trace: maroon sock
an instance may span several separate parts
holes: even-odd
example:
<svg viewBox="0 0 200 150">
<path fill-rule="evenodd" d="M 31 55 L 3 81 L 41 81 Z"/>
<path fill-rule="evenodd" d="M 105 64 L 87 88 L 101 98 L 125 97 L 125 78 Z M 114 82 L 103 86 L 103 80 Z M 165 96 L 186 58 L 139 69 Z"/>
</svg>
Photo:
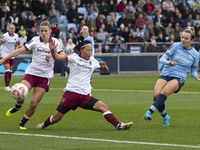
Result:
<svg viewBox="0 0 200 150">
<path fill-rule="evenodd" d="M 21 127 L 22 126 L 26 126 L 25 125 L 30 118 L 31 117 L 29 117 L 24 114 L 24 116 L 20 122 Z"/>
<path fill-rule="evenodd" d="M 119 121 L 109 110 L 108 112 L 104 112 L 103 114 L 106 120 L 116 127 L 117 127 L 117 125 L 121 123 Z"/>
<path fill-rule="evenodd" d="M 5 72 L 4 77 L 5 82 L 5 86 L 9 86 L 11 76 L 11 72 L 7 72 L 9 71 Z"/>
<path fill-rule="evenodd" d="M 9 82 L 9 84 L 11 79 L 12 73 L 13 72 L 9 72 L 9 77 L 8 75 Z"/>
<path fill-rule="evenodd" d="M 19 110 L 22 106 L 23 105 L 15 104 L 15 108 Z"/>
<path fill-rule="evenodd" d="M 44 121 L 43 126 L 44 127 L 46 127 L 54 123 L 51 122 L 51 117 L 52 117 L 54 116 L 50 116 Z"/>
</svg>

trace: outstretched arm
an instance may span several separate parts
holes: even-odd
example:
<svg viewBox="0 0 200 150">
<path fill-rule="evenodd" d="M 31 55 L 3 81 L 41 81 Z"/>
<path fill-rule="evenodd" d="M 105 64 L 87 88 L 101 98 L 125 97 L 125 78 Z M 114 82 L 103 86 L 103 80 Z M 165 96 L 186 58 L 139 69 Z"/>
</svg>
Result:
<svg viewBox="0 0 200 150">
<path fill-rule="evenodd" d="M 100 67 L 101 66 L 100 70 L 101 68 L 101 71 L 106 72 L 110 71 L 109 70 L 105 62 L 103 61 L 104 62 L 99 62 Z"/>
<path fill-rule="evenodd" d="M 0 64 L 3 64 L 4 62 L 5 61 L 11 58 L 11 57 L 15 57 L 22 53 L 26 51 L 26 48 L 24 46 L 20 48 L 15 50 L 5 57 L 0 60 Z"/>
<path fill-rule="evenodd" d="M 68 60 L 67 56 L 65 54 L 64 56 L 64 51 L 61 56 L 61 54 L 57 54 L 55 51 L 55 48 L 59 45 L 54 43 L 56 42 L 52 40 L 49 42 L 49 47 L 51 51 L 52 57 L 56 60 L 63 62 L 67 62 Z"/>
<path fill-rule="evenodd" d="M 196 80 L 200 81 L 200 75 L 197 74 L 196 67 L 192 66 L 191 71 L 190 73 L 192 77 L 198 79 Z"/>
</svg>

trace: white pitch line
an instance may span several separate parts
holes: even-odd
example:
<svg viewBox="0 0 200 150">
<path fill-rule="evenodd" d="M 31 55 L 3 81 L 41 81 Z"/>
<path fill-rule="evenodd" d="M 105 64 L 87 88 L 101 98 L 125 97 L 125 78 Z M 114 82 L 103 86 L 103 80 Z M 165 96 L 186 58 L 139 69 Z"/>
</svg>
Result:
<svg viewBox="0 0 200 150">
<path fill-rule="evenodd" d="M 103 91 L 118 92 L 134 92 L 147 93 L 151 93 L 154 91 L 150 90 L 128 90 L 114 89 L 92 89 L 92 91 Z M 181 92 L 181 91 L 178 93 L 189 94 L 200 94 L 200 92 Z M 65 88 L 50 88 L 50 90 L 62 90 Z M 0 87 L 0 89 L 4 89 L 4 87 Z"/>
<path fill-rule="evenodd" d="M 177 147 L 193 148 L 197 148 L 200 149 L 200 146 L 189 145 L 175 144 L 159 143 L 146 142 L 132 141 L 124 141 L 116 140 L 102 139 L 92 138 L 76 137 L 61 136 L 53 135 L 36 134 L 22 133 L 3 132 L 0 132 L 0 134 L 5 135 L 19 135 L 24 136 L 41 137 L 53 138 L 64 139 L 81 140 L 89 141 L 106 142 L 117 143 L 128 144 L 132 144 L 147 145 L 160 146 Z"/>
</svg>

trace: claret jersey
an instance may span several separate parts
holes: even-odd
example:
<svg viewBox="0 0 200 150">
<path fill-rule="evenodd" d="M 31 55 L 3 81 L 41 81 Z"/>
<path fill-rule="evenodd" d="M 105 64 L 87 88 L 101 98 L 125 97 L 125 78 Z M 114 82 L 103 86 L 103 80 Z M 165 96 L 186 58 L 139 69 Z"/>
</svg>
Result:
<svg viewBox="0 0 200 150">
<path fill-rule="evenodd" d="M 44 43 L 40 37 L 39 36 L 35 36 L 37 37 L 32 38 L 29 42 L 25 44 L 25 48 L 29 51 L 32 52 L 32 61 L 27 68 L 25 72 L 25 74 L 29 74 L 41 77 L 48 78 L 52 78 L 53 75 L 54 59 L 51 57 L 49 62 L 46 61 L 46 57 L 51 51 L 49 47 L 49 43 Z M 58 45 L 55 50 L 58 53 L 62 51 L 63 51 L 62 47 L 57 39 L 53 37 L 51 37 L 54 42 L 55 40 L 55 44 L 59 44 Z"/>
<path fill-rule="evenodd" d="M 19 39 L 17 34 L 15 33 L 14 32 L 14 36 L 10 36 L 8 32 L 4 34 L 3 34 L 1 38 L 0 39 L 3 43 L 2 46 L 1 57 L 3 58 L 10 54 L 13 50 L 14 51 L 16 43 L 19 42 Z M 14 59 L 14 57 L 13 57 L 9 59 Z"/>
<path fill-rule="evenodd" d="M 94 70 L 101 67 L 99 64 L 99 63 L 92 55 L 89 60 L 86 60 L 82 58 L 77 54 L 75 53 L 70 54 L 72 55 L 68 55 L 68 62 L 70 70 L 69 78 L 65 88 L 64 91 L 69 91 L 77 93 L 84 95 L 86 95 L 90 93 L 91 91 L 91 86 L 90 81 L 91 83 L 91 77 Z"/>
</svg>

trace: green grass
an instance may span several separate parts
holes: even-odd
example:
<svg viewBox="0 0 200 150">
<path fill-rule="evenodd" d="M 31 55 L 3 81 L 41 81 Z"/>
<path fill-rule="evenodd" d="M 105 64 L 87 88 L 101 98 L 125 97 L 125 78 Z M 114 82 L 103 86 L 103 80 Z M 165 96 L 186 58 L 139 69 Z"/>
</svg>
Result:
<svg viewBox="0 0 200 150">
<path fill-rule="evenodd" d="M 156 112 L 152 115 L 153 119 L 152 121 L 144 121 L 142 117 L 152 104 L 153 100 L 153 90 L 155 82 L 157 81 L 158 75 L 154 74 L 132 74 L 128 75 L 120 75 L 98 76 L 94 75 L 92 78 L 92 95 L 107 104 L 110 109 L 120 121 L 125 122 L 133 121 L 134 124 L 130 130 L 124 131 L 118 131 L 104 119 L 101 113 L 85 110 L 79 108 L 75 111 L 71 111 L 64 116 L 62 120 L 58 123 L 49 127 L 44 130 L 36 130 L 35 126 L 39 123 L 43 122 L 48 116 L 53 114 L 63 94 L 62 90 L 65 86 L 67 79 L 66 77 L 56 77 L 52 79 L 49 92 L 45 94 L 35 113 L 26 125 L 27 129 L 23 131 L 18 129 L 19 122 L 22 118 L 24 113 L 28 106 L 33 92 L 31 90 L 21 110 L 13 116 L 9 118 L 5 116 L 5 112 L 10 108 L 14 106 L 15 100 L 11 98 L 10 93 L 3 91 L 4 81 L 3 77 L 0 77 L 0 141 L 0 150 L 19 150 L 67 150 L 65 149 L 82 150 L 106 149 L 111 150 L 129 149 L 140 150 L 152 150 L 156 149 L 163 150 L 189 150 L 194 148 L 190 147 L 155 145 L 150 145 L 129 143 L 117 143 L 106 141 L 96 141 L 88 140 L 63 138 L 66 137 L 73 137 L 111 140 L 130 141 L 173 144 L 200 146 L 200 124 L 199 120 L 200 110 L 200 102 L 199 98 L 200 94 L 199 89 L 200 83 L 189 76 L 186 83 L 179 93 L 170 95 L 166 102 L 166 109 L 171 118 L 171 122 L 169 127 L 162 127 L 162 119 L 158 112 Z M 11 85 L 21 81 L 22 77 L 12 77 Z M 49 135 L 59 136 L 59 138 L 34 136 L 32 134 Z M 22 135 L 6 135 L 5 132 L 12 133 L 22 133 Z M 105 90 L 96 90 L 98 89 L 107 89 Z M 23 134 L 28 134 L 28 136 Z"/>
</svg>

